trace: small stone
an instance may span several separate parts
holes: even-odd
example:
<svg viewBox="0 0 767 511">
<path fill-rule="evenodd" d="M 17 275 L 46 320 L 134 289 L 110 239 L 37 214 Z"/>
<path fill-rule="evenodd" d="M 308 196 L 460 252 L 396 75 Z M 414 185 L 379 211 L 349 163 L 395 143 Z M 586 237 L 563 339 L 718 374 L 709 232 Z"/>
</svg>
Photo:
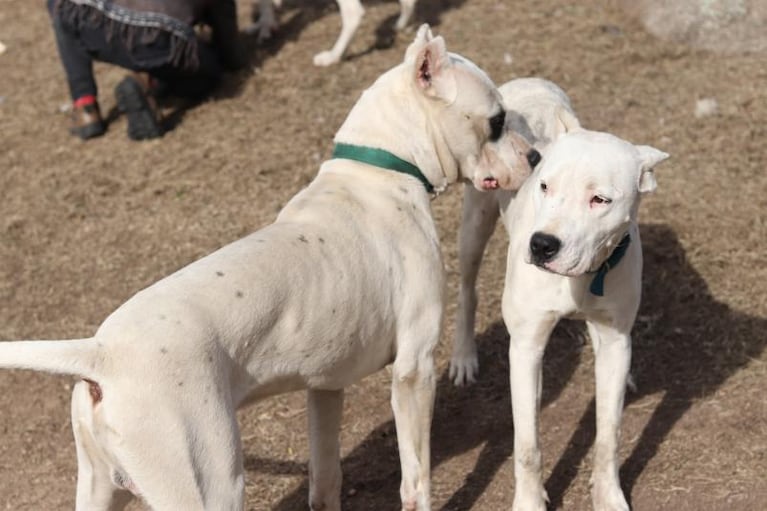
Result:
<svg viewBox="0 0 767 511">
<path fill-rule="evenodd" d="M 695 106 L 695 110 L 694 114 L 696 118 L 702 118 L 712 116 L 717 114 L 719 109 L 717 101 L 713 98 L 704 98 L 697 101 Z"/>
</svg>

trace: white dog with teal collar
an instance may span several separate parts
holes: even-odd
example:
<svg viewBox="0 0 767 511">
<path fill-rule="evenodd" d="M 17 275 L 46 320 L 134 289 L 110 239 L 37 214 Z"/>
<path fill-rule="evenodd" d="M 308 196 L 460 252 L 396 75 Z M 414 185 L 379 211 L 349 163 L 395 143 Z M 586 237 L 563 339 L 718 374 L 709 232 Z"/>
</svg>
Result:
<svg viewBox="0 0 767 511">
<path fill-rule="evenodd" d="M 541 387 L 541 363 L 551 331 L 562 317 L 585 319 L 595 354 L 597 429 L 592 478 L 592 500 L 595 511 L 627 511 L 628 506 L 619 484 L 617 453 L 620 421 L 631 356 L 631 331 L 640 302 L 642 258 L 637 216 L 641 196 L 656 189 L 653 168 L 669 156 L 649 146 L 636 146 L 610 134 L 581 129 L 565 94 L 553 83 L 535 79 L 514 80 L 500 88 L 509 111 L 520 115 L 507 121 L 527 137 L 544 157 L 518 193 L 496 192 L 482 195 L 467 188 L 460 242 L 461 294 L 450 375 L 457 385 L 473 381 L 478 370 L 473 326 L 476 305 L 475 280 L 484 249 L 499 211 L 510 236 L 503 299 L 503 317 L 510 334 L 510 376 L 514 434 L 515 511 L 545 511 L 547 498 L 542 479 L 542 459 L 537 429 Z"/>
</svg>

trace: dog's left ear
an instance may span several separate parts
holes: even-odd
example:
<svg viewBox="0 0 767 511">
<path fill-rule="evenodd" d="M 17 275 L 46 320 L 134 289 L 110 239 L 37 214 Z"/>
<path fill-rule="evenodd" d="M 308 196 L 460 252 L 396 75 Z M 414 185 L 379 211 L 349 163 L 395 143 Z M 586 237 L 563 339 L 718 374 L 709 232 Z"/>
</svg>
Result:
<svg viewBox="0 0 767 511">
<path fill-rule="evenodd" d="M 452 72 L 453 65 L 448 54 L 444 40 L 441 36 L 433 37 L 427 25 L 422 25 L 415 40 L 408 49 L 406 55 L 406 61 L 412 62 L 414 67 L 414 77 L 416 85 L 425 95 L 451 103 L 455 100 L 457 93 L 457 84 Z"/>
<path fill-rule="evenodd" d="M 654 174 L 654 167 L 668 158 L 669 154 L 647 145 L 635 146 L 639 153 L 640 169 L 640 173 L 638 183 L 638 189 L 640 193 L 648 193 L 653 191 L 657 188 L 657 183 Z"/>
</svg>

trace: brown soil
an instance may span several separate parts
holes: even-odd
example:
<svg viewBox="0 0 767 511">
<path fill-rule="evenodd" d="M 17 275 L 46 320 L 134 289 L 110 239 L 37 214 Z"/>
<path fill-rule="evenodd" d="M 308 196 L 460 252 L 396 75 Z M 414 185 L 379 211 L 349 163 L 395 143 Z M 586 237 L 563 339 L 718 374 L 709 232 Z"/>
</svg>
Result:
<svg viewBox="0 0 767 511">
<path fill-rule="evenodd" d="M 421 0 L 416 20 L 432 22 L 452 49 L 478 62 L 499 84 L 515 77 L 535 75 L 551 78 L 567 90 L 584 125 L 669 151 L 673 158 L 658 169 L 658 192 L 644 202 L 641 215 L 646 261 L 644 301 L 635 330 L 633 371 L 638 389 L 627 398 L 621 447 L 623 485 L 636 510 L 759 510 L 767 497 L 767 402 L 763 395 L 767 372 L 767 179 L 764 152 L 767 118 L 767 64 L 763 55 L 720 56 L 656 40 L 610 1 Z M 134 144 L 125 137 L 125 118 L 114 115 L 112 89 L 124 72 L 99 64 L 102 106 L 114 118 L 105 137 L 83 144 L 67 135 L 67 116 L 58 110 L 68 97 L 43 3 L 5 1 L 0 12 L 0 39 L 7 47 L 0 63 L 0 339 L 89 337 L 105 316 L 135 292 L 181 266 L 273 220 L 280 207 L 314 176 L 320 162 L 330 154 L 332 135 L 362 90 L 400 59 L 411 35 L 390 38 L 388 29 L 398 11 L 396 2 L 368 2 L 366 17 L 345 63 L 328 69 L 313 68 L 310 56 L 332 43 L 340 23 L 333 1 L 293 0 L 281 12 L 283 28 L 271 44 L 252 48 L 252 71 L 229 77 L 219 96 L 190 110 L 173 112 L 176 128 L 160 140 Z M 479 331 L 481 374 L 478 384 L 456 390 L 446 376 L 457 280 L 455 249 L 462 187 L 457 186 L 434 202 L 450 276 L 450 309 L 438 357 L 440 376 L 433 434 L 433 502 L 435 510 L 496 510 L 509 509 L 514 489 L 506 353 L 508 340 L 499 315 L 506 237 L 501 228 L 490 245 L 481 275 Z M 0 381 L 0 507 L 18 510 L 60 510 L 74 507 L 76 464 L 67 406 L 73 379 L 20 371 L 2 371 Z M 568 322 L 556 331 L 547 354 L 541 426 L 547 488 L 553 508 L 589 510 L 588 483 L 594 434 L 592 356 L 580 324 Z M 301 393 L 262 401 L 240 413 L 247 471 L 247 510 L 307 510 L 305 401 Z M 399 468 L 389 398 L 389 372 L 383 371 L 348 390 L 343 428 L 344 510 L 398 510 Z M 696 100 L 709 97 L 718 100 L 718 114 L 698 119 L 694 115 Z M 246 24 L 251 5 L 241 2 L 241 23 Z"/>
</svg>

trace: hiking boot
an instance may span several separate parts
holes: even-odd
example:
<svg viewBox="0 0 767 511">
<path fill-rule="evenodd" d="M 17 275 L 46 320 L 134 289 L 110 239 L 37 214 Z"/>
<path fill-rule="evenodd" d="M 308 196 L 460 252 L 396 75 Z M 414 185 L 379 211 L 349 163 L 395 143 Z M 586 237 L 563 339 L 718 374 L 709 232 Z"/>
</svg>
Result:
<svg viewBox="0 0 767 511">
<path fill-rule="evenodd" d="M 132 73 L 124 78 L 114 89 L 118 107 L 127 117 L 128 124 L 127 131 L 129 138 L 133 140 L 140 140 L 156 138 L 162 136 L 163 132 L 161 115 L 151 85 L 151 79 L 147 73 Z"/>
<path fill-rule="evenodd" d="M 104 134 L 106 130 L 106 126 L 100 114 L 98 103 L 95 102 L 80 106 L 73 106 L 71 114 L 71 120 L 70 133 L 84 140 L 100 136 Z"/>
</svg>

